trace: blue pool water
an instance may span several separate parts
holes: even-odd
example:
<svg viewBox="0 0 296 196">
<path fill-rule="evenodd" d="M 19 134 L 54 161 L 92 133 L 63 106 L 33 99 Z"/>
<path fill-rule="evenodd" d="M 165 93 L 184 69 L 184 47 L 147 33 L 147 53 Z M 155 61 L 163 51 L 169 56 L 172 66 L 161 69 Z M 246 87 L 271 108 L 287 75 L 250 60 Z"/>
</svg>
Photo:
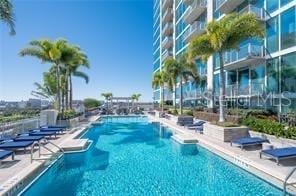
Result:
<svg viewBox="0 0 296 196">
<path fill-rule="evenodd" d="M 211 195 L 223 195 L 227 196 L 238 195 L 282 195 L 281 191 L 273 186 L 234 165 L 205 149 L 195 145 L 182 146 L 170 139 L 171 133 L 167 128 L 162 127 L 158 124 L 150 124 L 146 118 L 138 117 L 128 118 L 112 118 L 104 119 L 105 123 L 100 126 L 93 127 L 82 137 L 92 139 L 93 143 L 89 150 L 83 153 L 77 153 L 67 154 L 60 159 L 31 186 L 23 195 L 33 196 L 38 195 L 46 196 L 69 195 L 109 195 Z"/>
</svg>

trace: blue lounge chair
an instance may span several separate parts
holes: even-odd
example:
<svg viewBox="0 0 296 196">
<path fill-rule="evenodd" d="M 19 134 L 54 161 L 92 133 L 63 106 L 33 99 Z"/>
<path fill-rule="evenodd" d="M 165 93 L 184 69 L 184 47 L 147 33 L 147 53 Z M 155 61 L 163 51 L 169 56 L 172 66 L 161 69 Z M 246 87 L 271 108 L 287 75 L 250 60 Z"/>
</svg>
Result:
<svg viewBox="0 0 296 196">
<path fill-rule="evenodd" d="M 13 141 L 5 141 L 0 144 L 0 149 L 7 150 L 14 150 L 23 149 L 25 153 L 27 147 L 32 146 L 32 143 L 33 145 L 34 141 L 21 141 L 17 142 Z"/>
<path fill-rule="evenodd" d="M 275 159 L 278 165 L 279 165 L 279 161 L 283 159 L 296 158 L 296 147 L 287 147 L 285 148 L 278 148 L 274 149 L 262 150 L 260 153 L 260 158 L 262 158 L 262 154 L 263 155 L 270 158 Z"/>
<path fill-rule="evenodd" d="M 192 124 L 184 125 L 189 128 L 195 127 L 199 127 L 206 123 L 207 122 L 201 120 Z"/>
<path fill-rule="evenodd" d="M 10 156 L 12 156 L 12 160 L 14 160 L 14 152 L 12 151 L 0 150 L 0 160 L 2 160 Z"/>
<path fill-rule="evenodd" d="M 260 145 L 265 142 L 270 142 L 267 139 L 258 137 L 244 137 L 242 138 L 236 139 L 232 141 L 231 141 L 230 145 L 232 146 L 234 144 L 238 146 L 242 149 L 247 146 Z"/>
<path fill-rule="evenodd" d="M 52 132 L 48 131 L 45 131 L 43 132 L 39 130 L 32 130 L 28 131 L 18 134 L 18 136 L 39 136 L 50 137 L 55 136 L 55 137 L 57 136 L 57 132 L 51 131 Z"/>
<path fill-rule="evenodd" d="M 15 137 L 8 136 L 2 137 L 0 138 L 0 142 L 3 141 L 1 142 L 6 141 L 35 141 L 39 142 L 40 140 L 44 139 L 44 136 L 34 136 L 24 135 L 20 135 Z"/>
<path fill-rule="evenodd" d="M 66 129 L 67 127 L 68 126 L 58 125 L 42 125 L 44 126 L 40 126 L 40 128 L 53 128 Z"/>
</svg>

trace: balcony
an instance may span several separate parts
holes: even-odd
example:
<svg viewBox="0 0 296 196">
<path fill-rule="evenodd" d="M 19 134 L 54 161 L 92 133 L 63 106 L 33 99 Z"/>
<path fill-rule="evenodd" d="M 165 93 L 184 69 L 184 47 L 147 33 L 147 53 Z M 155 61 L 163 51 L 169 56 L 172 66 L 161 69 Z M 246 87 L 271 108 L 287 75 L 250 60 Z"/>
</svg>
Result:
<svg viewBox="0 0 296 196">
<path fill-rule="evenodd" d="M 183 3 L 188 6 L 192 4 L 194 0 L 183 0 Z"/>
<path fill-rule="evenodd" d="M 185 22 L 189 24 L 192 24 L 194 21 L 195 20 L 206 10 L 207 2 L 206 0 L 194 0 L 194 2 L 192 3 L 187 11 L 187 12 L 184 17 Z"/>
<path fill-rule="evenodd" d="M 238 6 L 245 1 L 243 0 L 216 0 L 216 10 L 217 10 L 225 14 L 230 13 L 232 11 Z"/>
<path fill-rule="evenodd" d="M 263 8 L 259 8 L 253 5 L 250 4 L 247 6 L 239 12 L 240 14 L 247 13 L 252 13 L 256 15 L 257 19 L 261 21 L 265 21 L 265 12 Z"/>
<path fill-rule="evenodd" d="M 162 30 L 163 34 L 167 36 L 172 35 L 173 31 L 173 24 L 169 22 L 170 23 L 166 23 L 163 28 Z"/>
<path fill-rule="evenodd" d="M 165 50 L 162 55 L 162 59 L 163 61 L 167 59 L 168 58 L 173 56 L 172 51 L 168 50 Z"/>
<path fill-rule="evenodd" d="M 165 37 L 165 38 L 162 42 L 162 44 L 163 48 L 167 49 L 172 47 L 173 45 L 173 40 L 171 36 L 167 37 Z"/>
<path fill-rule="evenodd" d="M 205 29 L 205 22 L 197 21 L 196 20 L 184 34 L 184 41 L 188 42 L 187 43 L 194 37 L 199 35 L 203 33 Z"/>
<path fill-rule="evenodd" d="M 162 17 L 163 22 L 168 22 L 173 20 L 173 12 L 172 8 L 168 8 L 163 15 L 163 19 Z"/>
<path fill-rule="evenodd" d="M 228 85 L 226 85 L 226 87 L 225 92 L 227 97 L 239 97 L 246 96 L 257 96 L 262 95 L 265 91 L 265 87 L 264 83 L 252 82 L 249 84 L 252 86 L 242 86 L 238 84 Z"/>
<path fill-rule="evenodd" d="M 172 7 L 173 3 L 173 0 L 163 0 L 162 5 L 162 10 L 166 10 L 168 7 Z"/>
<path fill-rule="evenodd" d="M 240 47 L 239 51 L 234 50 L 232 51 L 226 52 L 224 55 L 224 66 L 225 70 L 228 70 L 235 69 L 243 67 L 247 65 L 258 65 L 264 62 L 265 62 L 265 52 L 264 47 L 260 45 L 255 45 L 250 43 Z"/>
</svg>

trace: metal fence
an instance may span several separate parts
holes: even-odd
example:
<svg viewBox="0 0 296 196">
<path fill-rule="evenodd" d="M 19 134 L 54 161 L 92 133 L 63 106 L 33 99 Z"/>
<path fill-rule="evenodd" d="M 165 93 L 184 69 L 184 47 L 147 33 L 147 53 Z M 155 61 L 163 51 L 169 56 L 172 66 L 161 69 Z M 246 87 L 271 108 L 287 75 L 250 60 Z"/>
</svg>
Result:
<svg viewBox="0 0 296 196">
<path fill-rule="evenodd" d="M 34 129 L 39 127 L 40 123 L 40 118 L 38 117 L 33 118 L 25 119 L 13 122 L 3 123 L 0 124 L 0 135 L 12 135 L 20 133 L 26 130 Z"/>
</svg>

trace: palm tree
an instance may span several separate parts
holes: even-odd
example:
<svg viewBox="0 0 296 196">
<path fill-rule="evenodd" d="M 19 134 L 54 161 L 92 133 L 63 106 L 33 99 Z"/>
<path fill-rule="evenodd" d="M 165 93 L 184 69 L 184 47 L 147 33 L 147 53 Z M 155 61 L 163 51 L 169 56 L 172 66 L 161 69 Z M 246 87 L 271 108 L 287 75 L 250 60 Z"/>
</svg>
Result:
<svg viewBox="0 0 296 196">
<path fill-rule="evenodd" d="M 0 0 L 0 20 L 1 20 L 9 26 L 10 30 L 10 35 L 15 35 L 15 20 L 13 10 L 13 6 L 10 0 Z"/>
<path fill-rule="evenodd" d="M 180 87 L 180 113 L 182 116 L 183 112 L 183 83 L 187 82 L 187 81 L 191 80 L 195 82 L 199 82 L 200 78 L 198 73 L 196 67 L 195 63 L 189 61 L 187 53 L 183 53 L 179 59 L 177 60 L 172 59 L 165 62 L 165 66 L 164 69 L 167 74 L 169 79 L 168 81 L 168 85 L 172 90 L 172 85 L 176 89 L 177 84 L 177 80 L 179 77 L 180 81 L 179 85 Z M 176 97 L 176 90 L 175 91 L 175 99 Z"/>
<path fill-rule="evenodd" d="M 61 87 L 60 80 L 61 82 L 60 75 L 60 69 L 62 65 L 62 63 L 61 58 L 63 54 L 62 53 L 65 47 L 67 47 L 67 41 L 63 39 L 59 39 L 55 41 L 51 41 L 46 39 L 44 40 L 36 40 L 32 41 L 28 44 L 31 46 L 21 50 L 20 53 L 21 56 L 32 56 L 36 57 L 42 61 L 42 62 L 46 62 L 53 63 L 53 65 L 56 69 L 57 88 L 57 92 L 58 108 L 59 112 L 61 112 Z"/>
<path fill-rule="evenodd" d="M 160 86 L 161 90 L 161 109 L 163 113 L 164 105 L 164 86 L 168 80 L 168 75 L 162 70 L 157 72 L 156 72 L 153 74 L 152 85 L 153 88 L 159 88 Z"/>
<path fill-rule="evenodd" d="M 218 54 L 220 63 L 220 75 L 219 79 L 220 85 L 219 108 L 220 111 L 219 118 L 220 123 L 225 121 L 224 114 L 224 108 L 223 104 L 225 95 L 225 85 L 224 64 L 224 60 L 223 56 L 224 52 L 235 49 L 239 49 L 239 44 L 243 41 L 252 38 L 262 38 L 264 35 L 264 31 L 263 27 L 257 19 L 255 15 L 247 13 L 246 14 L 238 15 L 237 13 L 233 13 L 225 16 L 221 20 L 217 21 L 214 20 L 207 24 L 206 29 L 206 33 L 196 37 L 191 41 L 189 46 L 190 56 L 191 59 L 198 57 L 205 61 L 212 55 L 216 53 Z"/>
<path fill-rule="evenodd" d="M 89 82 L 89 78 L 87 74 L 77 70 L 81 67 L 89 68 L 89 62 L 87 56 L 83 53 L 79 47 L 75 46 L 68 45 L 68 48 L 63 52 L 63 56 L 62 61 L 64 64 L 64 68 L 66 72 L 66 86 L 67 84 L 66 91 L 66 106 L 68 109 L 69 105 L 71 110 L 72 108 L 73 93 L 72 76 L 79 77 L 85 80 L 86 84 L 87 83 Z"/>
<path fill-rule="evenodd" d="M 107 106 L 107 110 L 109 114 L 109 107 L 108 102 L 113 96 L 113 94 L 111 93 L 101 93 L 101 97 L 102 96 L 105 98 Z"/>
<path fill-rule="evenodd" d="M 134 94 L 132 94 L 131 98 L 133 99 L 131 100 L 138 102 L 138 101 L 141 96 L 141 94 L 137 93 L 139 94 L 136 93 Z"/>
</svg>

